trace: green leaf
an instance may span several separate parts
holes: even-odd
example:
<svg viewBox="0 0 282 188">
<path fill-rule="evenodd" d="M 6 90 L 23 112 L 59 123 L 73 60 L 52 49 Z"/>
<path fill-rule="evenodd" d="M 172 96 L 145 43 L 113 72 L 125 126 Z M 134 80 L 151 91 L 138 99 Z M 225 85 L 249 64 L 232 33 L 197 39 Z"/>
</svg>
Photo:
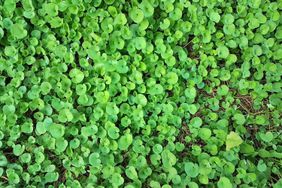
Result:
<svg viewBox="0 0 282 188">
<path fill-rule="evenodd" d="M 144 18 L 144 14 L 142 10 L 136 7 L 133 7 L 133 8 L 129 10 L 129 17 L 136 23 L 140 23 Z"/>
<path fill-rule="evenodd" d="M 48 82 L 45 81 L 41 83 L 40 88 L 43 95 L 47 95 L 50 91 L 52 88 L 51 84 Z"/>
<path fill-rule="evenodd" d="M 177 74 L 173 72 L 169 72 L 169 74 L 168 72 L 166 76 L 167 78 L 167 82 L 170 84 L 176 84 L 178 82 L 178 78 Z"/>
<path fill-rule="evenodd" d="M 115 115 L 119 113 L 119 108 L 115 105 L 117 104 L 111 103 L 107 103 L 106 110 L 107 114 L 112 115 L 114 115 L 115 113 Z"/>
<path fill-rule="evenodd" d="M 59 177 L 59 173 L 57 172 L 47 172 L 44 177 L 46 182 L 47 183 L 51 183 L 57 181 Z"/>
<path fill-rule="evenodd" d="M 199 172 L 199 168 L 198 164 L 195 164 L 191 162 L 186 162 L 184 166 L 185 171 L 188 177 L 194 178 L 198 176 Z"/>
<path fill-rule="evenodd" d="M 260 125 L 264 125 L 266 122 L 267 121 L 265 116 L 261 115 L 257 115 L 255 119 L 256 121 L 255 120 L 256 124 Z"/>
<path fill-rule="evenodd" d="M 120 13 L 116 15 L 114 19 L 114 25 L 125 25 L 127 23 L 127 19 L 125 15 L 122 13 Z"/>
<path fill-rule="evenodd" d="M 39 135 L 44 134 L 47 130 L 47 128 L 45 124 L 41 122 L 38 122 L 36 125 L 36 134 Z"/>
<path fill-rule="evenodd" d="M 162 145 L 158 144 L 155 144 L 153 147 L 153 152 L 157 154 L 160 154 L 163 150 L 163 149 Z"/>
<path fill-rule="evenodd" d="M 4 3 L 3 7 L 4 11 L 8 13 L 8 14 L 12 14 L 16 8 L 16 1 L 12 0 L 5 0 Z"/>
<path fill-rule="evenodd" d="M 199 182 L 202 184 L 207 185 L 209 182 L 208 176 L 206 175 L 204 175 L 200 174 L 198 180 L 199 178 Z"/>
<path fill-rule="evenodd" d="M 52 17 L 57 16 L 58 14 L 58 5 L 54 3 L 46 3 L 48 4 L 43 4 L 43 8 L 45 13 Z"/>
<path fill-rule="evenodd" d="M 25 122 L 21 127 L 21 131 L 24 133 L 28 134 L 32 133 L 33 129 L 33 124 L 29 122 Z"/>
<path fill-rule="evenodd" d="M 163 94 L 164 90 L 162 85 L 158 84 L 155 84 L 154 86 L 149 89 L 148 93 L 151 95 L 158 95 Z"/>
<path fill-rule="evenodd" d="M 235 114 L 234 117 L 233 117 L 236 123 L 236 124 L 241 125 L 243 125 L 245 122 L 246 121 L 244 115 L 242 114 Z"/>
<path fill-rule="evenodd" d="M 14 24 L 13 24 L 10 29 L 12 36 L 13 36 L 17 39 L 22 39 L 26 37 L 27 35 L 27 30 L 24 29 L 24 26 L 18 23 Z"/>
<path fill-rule="evenodd" d="M 196 113 L 198 110 L 197 106 L 193 104 L 192 104 L 188 106 L 188 109 L 189 113 L 193 115 L 196 114 Z"/>
<path fill-rule="evenodd" d="M 72 121 L 73 117 L 73 115 L 69 109 L 63 109 L 59 112 L 58 119 L 59 121 L 63 123 L 67 122 Z"/>
<path fill-rule="evenodd" d="M 146 39 L 143 37 L 138 37 L 134 38 L 135 49 L 136 48 L 138 50 L 142 50 L 143 48 L 143 51 L 146 47 Z M 140 75 L 141 77 L 143 76 L 141 75 Z"/>
<path fill-rule="evenodd" d="M 3 167 L 7 165 L 8 163 L 8 161 L 6 157 L 4 157 L 6 156 L 1 154 L 0 157 L 0 167 Z"/>
<path fill-rule="evenodd" d="M 31 155 L 29 153 L 25 153 L 20 156 L 20 161 L 23 163 L 29 163 L 31 160 Z"/>
<path fill-rule="evenodd" d="M 227 58 L 229 54 L 229 50 L 226 46 L 222 45 L 221 45 L 217 48 L 216 52 L 217 50 L 217 54 L 219 58 L 227 59 L 225 58 Z"/>
<path fill-rule="evenodd" d="M 135 167 L 131 166 L 130 166 L 126 168 L 125 172 L 127 177 L 133 180 L 137 180 L 138 179 L 138 175 L 136 170 Z"/>
<path fill-rule="evenodd" d="M 240 146 L 240 152 L 246 154 L 251 154 L 255 152 L 255 150 L 253 146 L 244 142 L 244 144 L 243 142 Z"/>
<path fill-rule="evenodd" d="M 271 132 L 267 132 L 265 133 L 259 133 L 260 138 L 265 142 L 269 143 L 270 142 L 274 139 L 273 133 Z"/>
<path fill-rule="evenodd" d="M 207 128 L 200 128 L 199 133 L 200 138 L 204 140 L 208 140 L 211 136 L 211 130 Z"/>
<path fill-rule="evenodd" d="M 164 150 L 163 150 L 162 154 L 161 152 L 162 161 L 164 168 L 168 169 L 175 165 L 177 161 L 177 159 L 173 153 L 166 149 Z"/>
<path fill-rule="evenodd" d="M 84 94 L 83 94 L 79 96 L 77 100 L 77 103 L 82 106 L 87 106 L 89 101 L 89 99 L 88 95 Z"/>
<path fill-rule="evenodd" d="M 194 99 L 196 97 L 197 93 L 196 89 L 194 87 L 190 87 L 186 89 L 185 90 L 185 96 L 190 99 Z"/>
<path fill-rule="evenodd" d="M 131 134 L 128 133 L 124 135 L 119 138 L 118 142 L 118 146 L 120 150 L 127 150 L 130 145 L 132 144 L 133 138 Z"/>
<path fill-rule="evenodd" d="M 32 0 L 22 0 L 21 2 L 23 6 L 24 9 L 27 10 L 34 10 L 34 8 Z"/>
<path fill-rule="evenodd" d="M 257 167 L 257 169 L 261 172 L 263 172 L 267 170 L 267 166 L 264 162 L 263 160 L 259 160 Z"/>
<path fill-rule="evenodd" d="M 154 12 L 154 8 L 149 0 L 142 0 L 142 1 L 139 7 L 140 7 L 143 12 L 144 16 L 145 17 L 149 17 L 153 16 Z"/>
<path fill-rule="evenodd" d="M 11 57 L 18 55 L 17 54 L 17 49 L 13 46 L 6 46 L 4 50 L 5 55 Z"/>
<path fill-rule="evenodd" d="M 68 141 L 64 139 L 61 137 L 57 139 L 56 140 L 56 144 L 55 142 L 56 147 L 56 151 L 58 151 L 60 153 L 65 151 L 68 145 Z"/>
<path fill-rule="evenodd" d="M 18 175 L 14 170 L 15 169 L 7 169 L 7 170 L 6 172 L 9 183 L 9 184 L 14 185 L 19 183 L 20 181 L 20 179 Z"/>
<path fill-rule="evenodd" d="M 209 18 L 213 21 L 217 23 L 220 21 L 220 15 L 216 12 L 211 12 Z"/>
<path fill-rule="evenodd" d="M 231 14 L 225 14 L 223 19 L 224 21 L 223 20 L 224 24 L 229 25 L 233 23 L 234 21 L 235 20 L 233 15 Z"/>
<path fill-rule="evenodd" d="M 63 137 L 63 136 L 65 133 L 65 127 L 63 125 L 59 124 L 52 123 L 52 124 L 48 126 L 48 132 L 53 136 L 51 137 L 58 138 Z"/>
<path fill-rule="evenodd" d="M 193 127 L 198 128 L 203 124 L 201 123 L 203 123 L 201 118 L 199 117 L 195 117 L 193 118 L 192 118 L 189 124 L 190 125 Z"/>
<path fill-rule="evenodd" d="M 89 157 L 89 164 L 92 166 L 98 167 L 101 163 L 100 157 L 99 153 L 98 153 L 94 152 L 96 153 L 91 153 Z"/>
<path fill-rule="evenodd" d="M 282 58 L 282 49 L 281 48 L 277 50 L 273 53 L 273 59 L 276 60 L 281 60 Z"/>
<path fill-rule="evenodd" d="M 282 39 L 282 26 L 279 26 L 276 30 L 275 37 L 278 39 Z"/>
<path fill-rule="evenodd" d="M 72 82 L 76 84 L 82 82 L 83 78 L 84 80 L 84 76 L 83 72 L 76 68 L 75 68 L 71 70 L 69 74 L 72 79 Z"/>
<path fill-rule="evenodd" d="M 273 188 L 280 188 L 282 185 L 282 178 L 280 178 L 279 181 L 274 184 L 273 183 Z"/>
<path fill-rule="evenodd" d="M 4 31 L 1 27 L 0 29 L 0 39 L 2 39 L 4 35 Z"/>
<path fill-rule="evenodd" d="M 124 183 L 124 179 L 123 178 L 120 174 L 116 173 L 114 173 L 111 178 L 110 180 L 111 184 L 115 186 L 119 186 L 123 184 Z"/>
<path fill-rule="evenodd" d="M 232 188 L 233 187 L 232 184 L 228 178 L 224 177 L 220 177 L 219 181 L 217 183 L 218 188 Z"/>
<path fill-rule="evenodd" d="M 108 130 L 108 133 L 109 137 L 113 139 L 117 139 L 119 136 L 119 129 L 117 127 L 113 126 L 114 127 L 110 127 Z"/>
<path fill-rule="evenodd" d="M 6 115 L 15 113 L 16 108 L 15 107 L 14 105 L 4 105 L 2 109 L 4 113 L 5 115 L 6 113 Z"/>
<path fill-rule="evenodd" d="M 51 26 L 51 28 L 57 28 L 62 26 L 63 24 L 63 19 L 59 17 L 56 17 L 52 18 L 49 22 Z"/>
<path fill-rule="evenodd" d="M 82 95 L 86 94 L 87 88 L 88 87 L 84 84 L 79 84 L 77 85 L 76 86 L 76 91 L 77 95 Z"/>
<path fill-rule="evenodd" d="M 217 94 L 221 96 L 224 96 L 228 94 L 229 90 L 229 88 L 225 85 L 223 85 L 219 87 L 217 91 Z"/>
<path fill-rule="evenodd" d="M 16 144 L 13 148 L 13 154 L 17 156 L 19 156 L 24 152 L 25 148 L 26 147 L 19 144 Z"/>
<path fill-rule="evenodd" d="M 169 15 L 172 20 L 176 21 L 181 19 L 182 15 L 182 10 L 178 8 L 175 8 L 172 12 L 171 11 Z"/>
<path fill-rule="evenodd" d="M 189 182 L 188 184 L 189 188 L 199 188 L 198 184 L 194 182 Z"/>
<path fill-rule="evenodd" d="M 98 131 L 98 129 L 96 125 L 92 125 L 90 126 L 82 127 L 81 130 L 81 134 L 86 137 L 92 136 L 96 134 Z"/>
</svg>

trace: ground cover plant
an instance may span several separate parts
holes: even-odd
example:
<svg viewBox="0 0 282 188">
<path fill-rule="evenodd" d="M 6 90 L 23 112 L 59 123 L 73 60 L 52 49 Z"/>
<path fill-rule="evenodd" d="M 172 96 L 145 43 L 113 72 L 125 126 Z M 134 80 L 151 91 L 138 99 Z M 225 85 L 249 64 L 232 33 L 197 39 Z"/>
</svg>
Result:
<svg viewBox="0 0 282 188">
<path fill-rule="evenodd" d="M 204 187 L 233 188 L 237 187 L 246 188 L 282 187 L 282 137 L 281 132 L 282 94 L 281 90 L 282 58 L 282 0 L 275 0 L 76 0 L 0 0 L 0 187 L 51 188 L 114 188 L 118 187 L 135 188 L 143 187 L 162 188 L 193 188 Z"/>
</svg>

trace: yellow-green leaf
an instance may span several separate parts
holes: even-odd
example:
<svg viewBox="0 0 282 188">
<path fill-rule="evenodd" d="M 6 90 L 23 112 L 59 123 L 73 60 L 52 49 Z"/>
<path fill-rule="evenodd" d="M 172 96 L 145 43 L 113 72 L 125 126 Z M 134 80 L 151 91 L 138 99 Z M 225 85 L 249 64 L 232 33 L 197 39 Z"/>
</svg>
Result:
<svg viewBox="0 0 282 188">
<path fill-rule="evenodd" d="M 243 141 L 240 136 L 236 133 L 232 131 L 233 132 L 231 132 L 227 135 L 226 142 L 226 149 L 227 151 L 234 147 L 238 146 L 243 143 Z"/>
</svg>

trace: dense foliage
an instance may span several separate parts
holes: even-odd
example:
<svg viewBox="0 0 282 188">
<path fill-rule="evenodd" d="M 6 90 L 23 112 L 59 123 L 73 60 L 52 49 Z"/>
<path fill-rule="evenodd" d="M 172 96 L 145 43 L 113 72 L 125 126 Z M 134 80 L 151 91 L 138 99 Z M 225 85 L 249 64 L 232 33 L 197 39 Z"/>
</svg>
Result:
<svg viewBox="0 0 282 188">
<path fill-rule="evenodd" d="M 282 136 L 281 132 L 282 94 L 281 90 L 282 60 L 282 1 L 258 0 L 80 0 L 0 0 L 0 187 L 16 187 L 35 188 L 39 187 L 98 188 L 122 187 L 131 188 L 145 187 L 160 188 L 210 187 L 227 188 L 271 187 L 282 188 Z"/>
</svg>

